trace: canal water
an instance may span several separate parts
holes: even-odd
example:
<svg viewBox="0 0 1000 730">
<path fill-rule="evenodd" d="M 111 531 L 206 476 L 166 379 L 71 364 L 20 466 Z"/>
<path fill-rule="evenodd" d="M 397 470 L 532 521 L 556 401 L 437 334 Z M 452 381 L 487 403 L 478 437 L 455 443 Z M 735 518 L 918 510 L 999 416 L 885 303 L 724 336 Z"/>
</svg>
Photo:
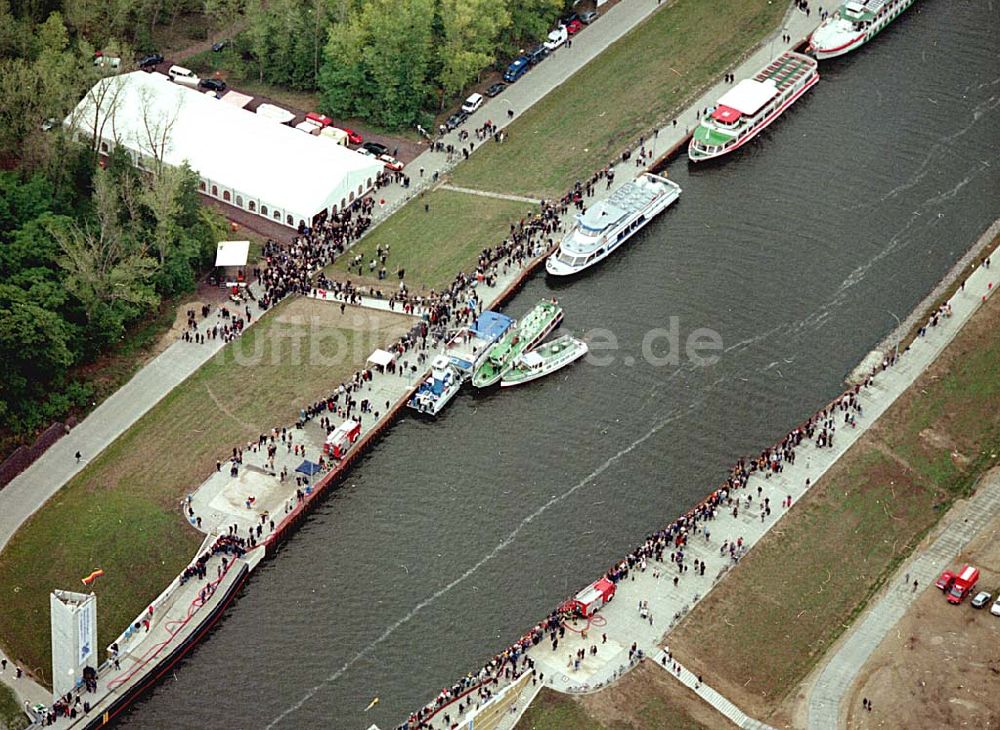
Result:
<svg viewBox="0 0 1000 730">
<path fill-rule="evenodd" d="M 718 165 L 691 168 L 681 158 L 668 171 L 685 189 L 680 202 L 640 233 L 624 251 L 574 282 L 553 284 L 538 274 L 509 305 L 507 311 L 519 316 L 541 297 L 558 296 L 566 311 L 564 329 L 618 344 L 600 352 L 601 364 L 583 362 L 534 385 L 479 397 L 462 394 L 435 423 L 403 419 L 250 583 L 211 637 L 123 721 L 129 726 L 252 728 L 277 727 L 390 728 L 468 670 L 474 670 L 572 592 L 592 580 L 654 528 L 667 523 L 713 489 L 737 457 L 761 450 L 841 391 L 845 375 L 921 300 L 1000 212 L 1000 64 L 996 53 L 1000 14 L 991 3 L 921 0 L 868 47 L 843 59 L 821 63 L 821 82 L 753 144 Z M 687 338 L 701 327 L 717 332 L 723 347 L 715 364 L 698 366 L 684 351 Z M 672 326 L 681 352 L 671 358 Z"/>
</svg>

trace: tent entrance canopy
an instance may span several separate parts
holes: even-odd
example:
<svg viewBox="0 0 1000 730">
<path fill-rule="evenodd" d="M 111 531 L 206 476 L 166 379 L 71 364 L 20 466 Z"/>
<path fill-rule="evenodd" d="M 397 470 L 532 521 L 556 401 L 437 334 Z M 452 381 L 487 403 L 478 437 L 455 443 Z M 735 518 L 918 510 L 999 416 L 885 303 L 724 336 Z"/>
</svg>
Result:
<svg viewBox="0 0 1000 730">
<path fill-rule="evenodd" d="M 218 243 L 215 267 L 223 269 L 223 275 L 219 278 L 224 279 L 226 287 L 246 287 L 245 268 L 248 260 L 249 248 L 249 241 L 223 241 Z"/>
<path fill-rule="evenodd" d="M 396 359 L 394 355 L 382 349 L 377 349 L 369 356 L 366 362 L 366 365 L 374 365 L 380 368 L 385 368 Z"/>
</svg>

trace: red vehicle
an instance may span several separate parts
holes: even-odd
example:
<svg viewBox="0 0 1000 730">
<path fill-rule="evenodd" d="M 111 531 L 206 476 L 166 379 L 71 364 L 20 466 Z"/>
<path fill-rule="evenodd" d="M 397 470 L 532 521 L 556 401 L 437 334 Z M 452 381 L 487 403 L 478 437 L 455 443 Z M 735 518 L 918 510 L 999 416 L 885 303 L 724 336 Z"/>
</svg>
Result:
<svg viewBox="0 0 1000 730">
<path fill-rule="evenodd" d="M 574 19 L 566 25 L 566 30 L 569 35 L 574 35 L 583 28 L 583 23 L 578 19 Z"/>
<path fill-rule="evenodd" d="M 978 568 L 968 565 L 964 565 L 960 572 L 955 578 L 950 590 L 946 593 L 946 597 L 949 603 L 956 604 L 961 603 L 965 596 L 974 591 L 980 575 Z"/>
<path fill-rule="evenodd" d="M 324 446 L 324 452 L 338 461 L 343 458 L 348 450 L 354 445 L 360 436 L 361 432 L 361 425 L 355 421 L 349 421 L 342 424 L 328 436 Z"/>
<path fill-rule="evenodd" d="M 579 592 L 576 596 L 565 603 L 564 607 L 568 609 L 577 609 L 585 617 L 591 617 L 602 607 L 612 600 L 616 591 L 616 585 L 607 578 L 601 578 Z"/>
<path fill-rule="evenodd" d="M 355 131 L 346 127 L 342 129 L 347 133 L 349 142 L 355 145 L 359 145 L 363 143 L 363 139 L 362 135 Z"/>
<path fill-rule="evenodd" d="M 945 592 L 951 589 L 955 579 L 955 573 L 949 570 L 944 570 L 935 582 L 935 586 Z"/>
<path fill-rule="evenodd" d="M 307 120 L 314 122 L 322 127 L 326 127 L 333 124 L 333 120 L 327 116 L 314 112 L 310 112 L 305 115 Z"/>
</svg>

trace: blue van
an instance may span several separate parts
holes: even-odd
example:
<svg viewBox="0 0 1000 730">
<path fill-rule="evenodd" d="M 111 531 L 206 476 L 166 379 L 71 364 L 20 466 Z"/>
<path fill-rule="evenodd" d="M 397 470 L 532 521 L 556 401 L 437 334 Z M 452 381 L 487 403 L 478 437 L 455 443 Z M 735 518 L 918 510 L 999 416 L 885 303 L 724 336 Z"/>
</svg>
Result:
<svg viewBox="0 0 1000 730">
<path fill-rule="evenodd" d="M 529 59 L 525 56 L 521 56 L 514 60 L 508 67 L 503 76 L 504 80 L 509 83 L 514 82 L 524 75 L 528 69 L 530 64 Z"/>
</svg>

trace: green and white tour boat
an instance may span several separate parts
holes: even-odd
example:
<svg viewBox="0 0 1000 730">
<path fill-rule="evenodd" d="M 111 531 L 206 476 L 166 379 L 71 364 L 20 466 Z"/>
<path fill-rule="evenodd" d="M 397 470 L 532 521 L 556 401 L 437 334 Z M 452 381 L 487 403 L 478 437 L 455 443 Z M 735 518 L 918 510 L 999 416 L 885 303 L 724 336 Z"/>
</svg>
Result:
<svg viewBox="0 0 1000 730">
<path fill-rule="evenodd" d="M 817 59 L 822 60 L 846 54 L 862 46 L 874 37 L 913 3 L 913 0 L 850 0 L 825 19 L 810 36 L 809 49 Z"/>
<path fill-rule="evenodd" d="M 488 387 L 498 382 L 504 373 L 522 353 L 529 351 L 545 338 L 563 319 L 563 310 L 554 299 L 541 301 L 520 320 L 515 327 L 510 328 L 498 342 L 491 347 L 486 358 L 473 374 L 472 382 L 475 387 L 482 388 Z"/>
<path fill-rule="evenodd" d="M 501 387 L 509 387 L 529 382 L 547 375 L 569 365 L 587 354 L 589 348 L 585 342 L 570 335 L 564 335 L 554 340 L 546 343 L 537 348 L 521 355 L 503 375 L 501 381 Z"/>
</svg>

